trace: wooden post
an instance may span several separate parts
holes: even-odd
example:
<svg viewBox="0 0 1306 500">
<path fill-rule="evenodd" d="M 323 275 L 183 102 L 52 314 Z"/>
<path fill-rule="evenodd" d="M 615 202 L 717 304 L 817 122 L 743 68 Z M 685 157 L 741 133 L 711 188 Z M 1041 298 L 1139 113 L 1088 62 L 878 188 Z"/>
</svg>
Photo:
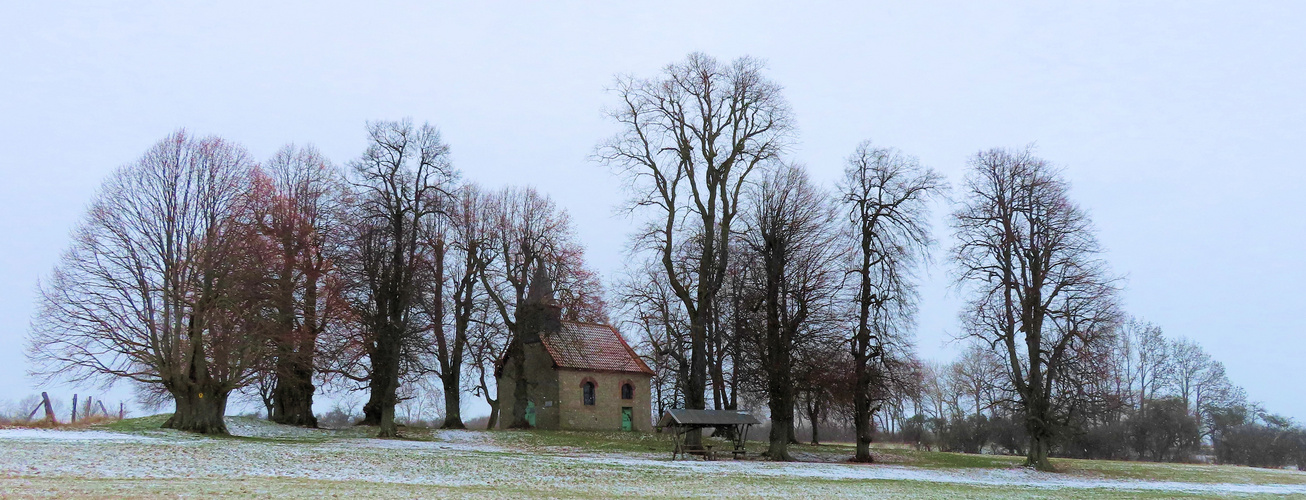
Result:
<svg viewBox="0 0 1306 500">
<path fill-rule="evenodd" d="M 125 410 L 124 403 L 120 401 L 119 416 L 119 420 L 121 420 L 125 418 Z"/>
<path fill-rule="evenodd" d="M 72 406 L 70 422 L 71 423 L 75 424 L 77 419 L 77 409 L 78 395 L 74 394 L 72 401 Z"/>
<path fill-rule="evenodd" d="M 88 395 L 85 401 L 85 408 L 83 413 L 87 416 L 93 415 L 93 397 Z"/>
<path fill-rule="evenodd" d="M 102 399 L 97 401 L 97 403 L 104 417 L 108 417 L 109 415 L 104 405 L 103 406 L 103 401 Z"/>
<path fill-rule="evenodd" d="M 43 403 L 45 410 L 47 419 L 52 423 L 57 423 L 57 419 L 53 410 L 52 405 L 46 392 L 42 392 Z"/>
</svg>

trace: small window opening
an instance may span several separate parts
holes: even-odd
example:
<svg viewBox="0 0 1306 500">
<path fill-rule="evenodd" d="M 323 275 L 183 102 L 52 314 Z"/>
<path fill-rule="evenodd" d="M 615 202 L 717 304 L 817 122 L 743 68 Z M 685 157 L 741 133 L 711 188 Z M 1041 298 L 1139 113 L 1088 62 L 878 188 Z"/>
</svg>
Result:
<svg viewBox="0 0 1306 500">
<path fill-rule="evenodd" d="M 595 383 L 587 381 L 583 385 L 583 404 L 589 406 L 595 405 Z"/>
<path fill-rule="evenodd" d="M 632 384 L 628 383 L 622 385 L 621 390 L 621 398 L 624 400 L 632 400 L 634 395 L 634 389 Z"/>
</svg>

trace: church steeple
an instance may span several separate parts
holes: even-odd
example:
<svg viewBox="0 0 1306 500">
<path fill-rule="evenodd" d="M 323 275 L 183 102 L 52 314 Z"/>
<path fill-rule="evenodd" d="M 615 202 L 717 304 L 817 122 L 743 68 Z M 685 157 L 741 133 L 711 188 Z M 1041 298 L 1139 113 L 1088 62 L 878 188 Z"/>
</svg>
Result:
<svg viewBox="0 0 1306 500">
<path fill-rule="evenodd" d="M 524 342 L 529 343 L 538 342 L 541 336 L 555 333 L 561 329 L 561 308 L 556 304 L 552 282 L 542 262 L 536 266 L 528 287 L 527 294 L 517 313 L 518 323 L 518 331 Z"/>
<path fill-rule="evenodd" d="M 542 263 L 536 266 L 531 280 L 529 284 L 528 292 L 525 302 L 530 303 L 548 305 L 554 304 L 554 295 L 552 282 L 544 268 Z"/>
</svg>

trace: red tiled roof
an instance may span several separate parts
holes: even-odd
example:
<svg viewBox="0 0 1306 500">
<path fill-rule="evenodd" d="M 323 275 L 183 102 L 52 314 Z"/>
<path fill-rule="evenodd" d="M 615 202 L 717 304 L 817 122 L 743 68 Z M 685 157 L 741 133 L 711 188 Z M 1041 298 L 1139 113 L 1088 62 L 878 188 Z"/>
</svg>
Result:
<svg viewBox="0 0 1306 500">
<path fill-rule="evenodd" d="M 563 321 L 559 332 L 541 335 L 542 342 L 554 361 L 555 367 L 580 370 L 627 372 L 650 374 L 654 373 L 637 355 L 614 328 L 608 325 Z"/>
</svg>

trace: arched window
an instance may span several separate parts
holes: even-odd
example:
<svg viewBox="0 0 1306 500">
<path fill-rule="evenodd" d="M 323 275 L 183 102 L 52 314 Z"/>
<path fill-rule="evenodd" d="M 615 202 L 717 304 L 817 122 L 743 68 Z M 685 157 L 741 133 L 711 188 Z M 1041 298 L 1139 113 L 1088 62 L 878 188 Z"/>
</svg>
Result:
<svg viewBox="0 0 1306 500">
<path fill-rule="evenodd" d="M 624 400 L 632 400 L 634 396 L 634 388 L 631 383 L 627 382 L 622 385 L 621 390 L 621 398 Z"/>
<path fill-rule="evenodd" d="M 582 392 L 583 404 L 587 406 L 591 406 L 595 405 L 595 382 L 587 381 L 582 384 Z"/>
</svg>

